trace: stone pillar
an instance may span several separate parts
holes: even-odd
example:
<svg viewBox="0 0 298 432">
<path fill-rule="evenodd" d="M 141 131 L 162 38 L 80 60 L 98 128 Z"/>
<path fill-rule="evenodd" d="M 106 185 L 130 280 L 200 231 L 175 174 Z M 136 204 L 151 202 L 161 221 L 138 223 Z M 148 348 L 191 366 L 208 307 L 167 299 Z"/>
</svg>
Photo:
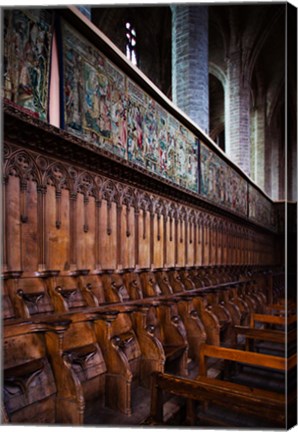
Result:
<svg viewBox="0 0 298 432">
<path fill-rule="evenodd" d="M 271 188 L 269 184 L 269 180 L 271 175 L 271 143 L 266 138 L 266 106 L 264 86 L 260 79 L 258 79 L 258 89 L 259 95 L 255 103 L 254 109 L 251 113 L 251 164 L 250 168 L 251 174 L 251 178 L 264 190 L 269 194 Z"/>
<path fill-rule="evenodd" d="M 172 5 L 172 93 L 174 103 L 192 119 L 204 132 L 209 133 L 209 103 L 208 68 L 208 6 L 184 6 Z"/>
<path fill-rule="evenodd" d="M 242 67 L 242 61 L 241 61 L 243 53 L 239 50 L 230 54 L 227 64 L 228 85 L 229 99 L 229 105 L 225 122 L 230 124 L 229 131 L 229 136 L 227 136 L 227 140 L 228 144 L 226 148 L 228 156 L 246 173 L 250 176 L 250 87 Z"/>
</svg>

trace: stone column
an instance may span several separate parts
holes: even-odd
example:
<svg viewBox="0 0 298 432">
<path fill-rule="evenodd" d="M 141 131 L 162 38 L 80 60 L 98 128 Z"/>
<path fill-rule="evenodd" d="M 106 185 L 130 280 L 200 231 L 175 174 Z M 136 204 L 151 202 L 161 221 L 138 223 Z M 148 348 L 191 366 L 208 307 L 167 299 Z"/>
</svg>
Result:
<svg viewBox="0 0 298 432">
<path fill-rule="evenodd" d="M 209 134 L 209 99 L 208 76 L 208 6 L 184 6 L 172 5 L 172 93 L 174 103 L 183 111 L 202 129 Z"/>
<path fill-rule="evenodd" d="M 229 100 L 229 105 L 227 110 L 225 122 L 230 124 L 229 131 L 229 135 L 227 138 L 227 143 L 226 150 L 229 157 L 246 173 L 250 176 L 250 87 L 248 81 L 245 76 L 245 72 L 242 67 L 242 58 L 243 54 L 240 50 L 231 53 L 227 62 L 227 68 Z"/>
<path fill-rule="evenodd" d="M 251 178 L 264 190 L 270 193 L 270 186 L 268 189 L 268 181 L 271 175 L 271 142 L 266 141 L 266 104 L 264 86 L 261 79 L 258 79 L 257 87 L 259 95 L 255 102 L 253 111 L 251 113 L 251 164 L 250 168 L 251 174 Z"/>
</svg>

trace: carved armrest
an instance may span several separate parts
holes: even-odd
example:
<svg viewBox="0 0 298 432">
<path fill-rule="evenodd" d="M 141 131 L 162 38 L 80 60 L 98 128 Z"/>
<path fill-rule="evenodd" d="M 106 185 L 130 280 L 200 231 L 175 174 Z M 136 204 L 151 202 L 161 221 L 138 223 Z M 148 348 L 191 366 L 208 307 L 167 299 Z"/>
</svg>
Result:
<svg viewBox="0 0 298 432">
<path fill-rule="evenodd" d="M 123 349 L 127 347 L 134 341 L 135 337 L 131 332 L 128 332 L 126 333 L 114 336 L 111 340 L 113 345 L 119 347 Z"/>
<path fill-rule="evenodd" d="M 91 283 L 87 283 L 87 284 L 82 286 L 81 290 L 82 296 L 87 306 L 95 307 L 99 306 L 99 302 L 97 297 L 96 296 L 93 291 L 93 287 Z"/>
<path fill-rule="evenodd" d="M 72 363 L 78 364 L 80 365 L 82 369 L 84 369 L 87 362 L 96 354 L 97 350 L 97 348 L 95 344 L 89 344 L 81 347 L 77 347 L 70 350 L 65 351 L 64 353 Z"/>
<path fill-rule="evenodd" d="M 134 280 L 129 283 L 129 287 L 131 292 L 131 296 L 132 300 L 135 296 L 136 293 L 137 295 L 136 299 L 142 299 L 143 297 L 142 289 L 141 288 L 138 284 L 136 280 Z"/>
<path fill-rule="evenodd" d="M 43 292 L 38 292 L 28 293 L 24 292 L 21 288 L 17 291 L 17 295 L 25 301 L 25 302 L 33 304 L 35 306 L 37 306 L 38 302 L 42 299 L 44 298 L 45 293 Z"/>
<path fill-rule="evenodd" d="M 70 301 L 73 296 L 75 296 L 76 293 L 77 295 L 78 290 L 77 288 L 69 289 L 64 289 L 60 286 L 57 286 L 55 289 L 55 291 L 59 294 L 65 299 L 68 301 Z"/>
</svg>

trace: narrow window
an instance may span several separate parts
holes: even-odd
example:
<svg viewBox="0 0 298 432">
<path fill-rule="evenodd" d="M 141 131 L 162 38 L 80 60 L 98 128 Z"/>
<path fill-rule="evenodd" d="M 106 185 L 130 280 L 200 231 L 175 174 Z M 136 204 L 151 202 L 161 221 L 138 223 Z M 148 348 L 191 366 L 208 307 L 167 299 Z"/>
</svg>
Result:
<svg viewBox="0 0 298 432">
<path fill-rule="evenodd" d="M 136 32 L 134 28 L 131 24 L 130 22 L 126 22 L 126 55 L 129 60 L 135 65 L 137 65 L 136 42 Z"/>
</svg>

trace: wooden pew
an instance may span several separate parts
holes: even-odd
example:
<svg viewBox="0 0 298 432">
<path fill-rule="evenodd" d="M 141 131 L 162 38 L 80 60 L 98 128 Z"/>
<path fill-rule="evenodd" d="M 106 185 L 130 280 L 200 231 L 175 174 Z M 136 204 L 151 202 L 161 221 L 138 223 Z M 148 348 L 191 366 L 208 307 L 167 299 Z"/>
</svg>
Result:
<svg viewBox="0 0 298 432">
<path fill-rule="evenodd" d="M 254 365 L 262 367 L 266 367 L 278 370 L 283 371 L 287 370 L 286 364 L 288 364 L 284 358 L 280 357 L 256 353 L 252 352 L 242 351 L 237 349 L 222 347 L 218 347 L 210 345 L 204 344 L 201 348 L 200 355 L 199 376 L 207 376 L 207 367 L 206 358 L 209 357 L 245 363 L 249 365 Z M 288 365 L 292 366 L 292 359 Z"/>
<path fill-rule="evenodd" d="M 283 328 L 286 326 L 289 328 L 295 326 L 297 322 L 297 316 L 295 315 L 283 316 L 279 316 L 266 314 L 262 314 L 252 313 L 250 316 L 250 327 L 254 328 L 257 322 L 264 325 L 277 326 Z"/>
<path fill-rule="evenodd" d="M 285 407 L 286 399 L 284 395 L 245 386 L 208 378 L 199 378 L 194 380 L 175 376 L 168 374 L 156 373 L 152 375 L 151 399 L 150 416 L 147 423 L 154 426 L 163 425 L 163 394 L 164 392 L 187 399 L 188 406 L 185 424 L 193 426 L 200 426 L 200 416 L 197 417 L 194 402 L 199 402 L 200 406 L 207 402 L 220 404 L 224 401 L 230 409 L 258 417 L 267 419 L 269 423 L 275 427 L 285 427 Z M 229 427 L 233 426 L 226 420 L 225 424 L 221 424 L 221 426 Z M 271 418 L 274 411 L 274 419 Z M 256 428 L 258 424 L 256 420 Z M 210 424 L 212 427 L 212 420 Z M 216 426 L 215 418 L 214 422 Z"/>
<path fill-rule="evenodd" d="M 245 337 L 245 350 L 252 351 L 256 348 L 258 348 L 258 345 L 254 346 L 256 341 L 263 341 L 272 343 L 273 345 L 272 350 L 276 349 L 275 343 L 283 346 L 283 351 L 285 353 L 286 343 L 290 344 L 295 342 L 297 336 L 297 332 L 295 328 L 289 331 L 287 335 L 285 331 L 270 329 L 255 328 L 240 326 L 235 326 L 235 330 L 237 333 L 237 335 L 241 335 Z"/>
<path fill-rule="evenodd" d="M 282 303 L 270 304 L 265 307 L 265 311 L 263 311 L 267 314 L 284 316 L 287 315 L 295 315 L 297 312 L 297 305 L 291 302 L 287 303 Z"/>
<path fill-rule="evenodd" d="M 257 428 L 259 418 L 268 420 L 268 424 L 275 427 L 286 427 L 286 415 L 285 406 L 287 402 L 291 404 L 295 404 L 295 394 L 290 394 L 287 399 L 284 393 L 280 393 L 245 385 L 206 376 L 208 370 L 206 361 L 209 356 L 221 360 L 239 362 L 260 367 L 264 367 L 283 372 L 294 369 L 297 359 L 295 355 L 286 361 L 280 357 L 242 351 L 228 348 L 212 346 L 204 344 L 201 348 L 199 375 L 195 380 L 191 380 L 166 374 L 157 373 L 152 375 L 150 423 L 157 425 L 163 423 L 163 391 L 186 398 L 190 401 L 198 401 L 205 408 L 208 402 L 216 403 L 228 410 L 255 416 Z M 193 425 L 200 424 L 200 419 L 207 419 L 204 410 L 199 413 L 198 420 L 194 402 L 187 402 L 187 424 Z M 227 420 L 226 427 L 231 426 Z M 271 417 L 274 411 L 274 418 Z"/>
</svg>

